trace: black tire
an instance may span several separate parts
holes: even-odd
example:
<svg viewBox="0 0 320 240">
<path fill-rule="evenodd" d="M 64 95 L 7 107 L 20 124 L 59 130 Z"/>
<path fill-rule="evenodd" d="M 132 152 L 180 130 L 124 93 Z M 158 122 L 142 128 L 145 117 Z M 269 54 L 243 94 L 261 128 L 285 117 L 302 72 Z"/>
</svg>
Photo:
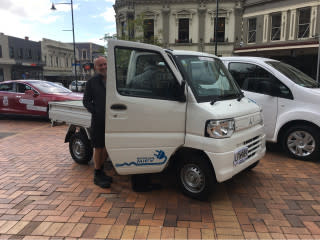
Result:
<svg viewBox="0 0 320 240">
<path fill-rule="evenodd" d="M 306 161 L 314 161 L 319 159 L 320 153 L 320 145 L 319 147 L 320 139 L 319 132 L 317 128 L 309 125 L 296 125 L 288 128 L 284 133 L 282 140 L 282 145 L 286 152 L 293 158 Z"/>
<path fill-rule="evenodd" d="M 71 155 L 75 162 L 79 163 L 80 164 L 89 164 L 87 163 L 91 160 L 93 153 L 93 149 L 89 140 L 86 135 L 80 132 L 77 132 L 70 137 L 69 146 L 69 150 Z"/>
<path fill-rule="evenodd" d="M 216 182 L 214 171 L 211 165 L 207 160 L 205 156 L 201 155 L 189 154 L 191 155 L 186 155 L 181 158 L 178 163 L 177 170 L 177 174 L 178 182 L 183 193 L 188 196 L 195 199 L 204 200 L 208 199 L 209 196 L 213 189 L 213 186 Z"/>
<path fill-rule="evenodd" d="M 248 167 L 247 168 L 246 170 L 250 171 L 251 170 L 257 166 L 259 164 L 260 160 L 257 161 Z"/>
</svg>

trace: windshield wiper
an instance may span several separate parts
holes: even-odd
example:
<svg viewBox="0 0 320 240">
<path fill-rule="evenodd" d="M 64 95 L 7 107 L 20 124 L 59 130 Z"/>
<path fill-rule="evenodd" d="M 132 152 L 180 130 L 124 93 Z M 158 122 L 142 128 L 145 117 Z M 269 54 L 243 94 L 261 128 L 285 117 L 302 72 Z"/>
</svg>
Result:
<svg viewBox="0 0 320 240">
<path fill-rule="evenodd" d="M 214 103 L 222 99 L 220 98 L 222 97 L 214 97 L 210 102 L 211 105 L 214 105 Z"/>
</svg>

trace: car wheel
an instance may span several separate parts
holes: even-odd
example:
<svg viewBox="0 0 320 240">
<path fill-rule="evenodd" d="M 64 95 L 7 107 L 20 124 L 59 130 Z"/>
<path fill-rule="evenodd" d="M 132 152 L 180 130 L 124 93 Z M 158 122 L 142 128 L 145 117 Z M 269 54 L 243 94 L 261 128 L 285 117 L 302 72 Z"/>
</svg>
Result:
<svg viewBox="0 0 320 240">
<path fill-rule="evenodd" d="M 320 143 L 319 132 L 315 127 L 306 125 L 307 126 L 300 125 L 296 125 L 287 129 L 283 135 L 282 144 L 284 148 L 288 153 L 291 157 L 302 160 L 317 160 L 320 154 L 319 143 Z"/>
<path fill-rule="evenodd" d="M 198 155 L 192 154 L 194 155 L 185 156 L 179 161 L 177 169 L 177 176 L 180 187 L 183 193 L 188 196 L 195 199 L 204 200 L 208 198 L 213 189 L 213 185 L 216 181 L 214 172 L 212 167 L 204 156 Z"/>
<path fill-rule="evenodd" d="M 80 164 L 86 164 L 91 160 L 93 152 L 93 147 L 92 149 L 91 144 L 87 136 L 80 132 L 77 132 L 71 136 L 69 143 L 69 150 L 71 155 L 75 162 L 79 163 Z"/>
</svg>

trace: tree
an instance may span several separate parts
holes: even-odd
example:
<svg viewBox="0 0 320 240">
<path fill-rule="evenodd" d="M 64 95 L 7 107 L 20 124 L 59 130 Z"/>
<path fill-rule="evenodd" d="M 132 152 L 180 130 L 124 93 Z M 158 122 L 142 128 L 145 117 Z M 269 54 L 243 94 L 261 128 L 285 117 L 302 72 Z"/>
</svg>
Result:
<svg viewBox="0 0 320 240">
<path fill-rule="evenodd" d="M 107 42 L 110 39 L 117 39 L 130 41 L 146 43 L 159 46 L 163 46 L 158 36 L 154 35 L 153 36 L 149 38 L 145 38 L 144 33 L 146 29 L 145 21 L 146 19 L 144 15 L 140 14 L 134 19 L 128 19 L 128 21 L 126 25 L 125 26 L 124 32 L 125 34 L 124 35 L 118 34 L 119 35 L 115 34 L 106 33 L 103 39 Z"/>
</svg>

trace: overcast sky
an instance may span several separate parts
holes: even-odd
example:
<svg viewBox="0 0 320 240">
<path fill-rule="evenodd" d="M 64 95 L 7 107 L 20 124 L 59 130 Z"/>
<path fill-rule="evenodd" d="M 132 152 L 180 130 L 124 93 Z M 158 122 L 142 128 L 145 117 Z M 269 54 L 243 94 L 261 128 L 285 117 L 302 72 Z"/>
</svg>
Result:
<svg viewBox="0 0 320 240">
<path fill-rule="evenodd" d="M 58 3 L 70 3 L 70 0 L 54 0 L 56 1 L 46 0 L 0 0 L 0 31 L 6 35 L 23 38 L 27 35 L 31 41 L 39 41 L 43 38 L 51 39 L 64 42 L 72 42 L 72 32 L 62 30 L 72 30 L 71 8 L 70 4 L 55 4 Z M 101 39 L 105 33 L 115 34 L 116 28 L 114 15 L 115 14 L 112 6 L 116 0 L 73 0 L 75 38 L 76 42 L 92 42 L 104 45 L 104 43 Z M 54 2 L 57 10 L 55 11 L 50 10 L 53 1 Z"/>
</svg>

